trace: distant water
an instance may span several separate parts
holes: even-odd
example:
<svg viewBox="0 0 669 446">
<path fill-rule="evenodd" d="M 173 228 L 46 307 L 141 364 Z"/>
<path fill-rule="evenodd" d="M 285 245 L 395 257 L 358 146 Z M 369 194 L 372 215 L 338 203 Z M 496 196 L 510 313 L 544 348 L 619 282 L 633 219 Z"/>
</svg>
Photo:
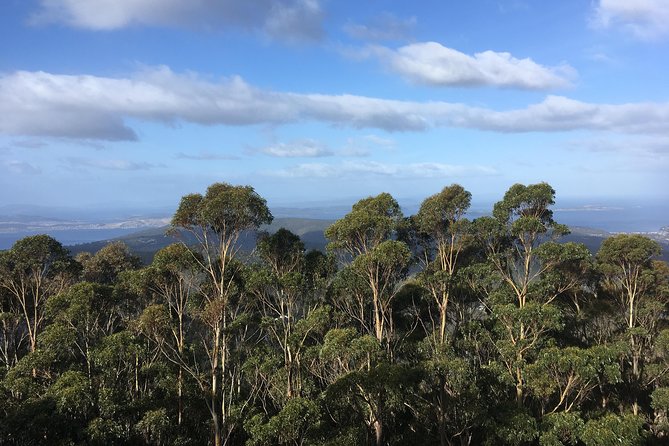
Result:
<svg viewBox="0 0 669 446">
<path fill-rule="evenodd" d="M 587 227 L 612 232 L 654 232 L 663 227 L 669 227 L 669 200 L 639 202 L 641 201 L 603 200 L 559 200 L 554 207 L 554 217 L 557 222 L 571 226 Z M 46 231 L 65 246 L 110 239 L 142 231 L 142 229 L 91 229 Z M 302 208 L 294 207 L 274 208 L 273 212 L 276 217 L 286 217 L 332 219 L 340 218 L 350 210 L 350 206 L 332 205 L 324 204 L 317 207 Z M 27 236 L 42 233 L 38 231 L 28 232 L 24 231 L 15 233 L 0 233 L 0 249 L 9 249 L 15 241 Z M 490 214 L 493 205 L 488 203 L 473 203 L 467 217 L 476 218 Z M 418 212 L 419 202 L 407 200 L 401 204 L 406 216 Z"/>
<path fill-rule="evenodd" d="M 659 230 L 660 228 L 669 226 L 669 218 L 664 214 L 649 212 L 640 213 L 620 211 L 567 211 L 569 212 L 555 211 L 554 216 L 555 220 L 563 224 L 570 226 L 579 226 L 600 229 L 610 232 L 654 232 Z"/>
<path fill-rule="evenodd" d="M 574 204 L 558 202 L 555 207 L 554 216 L 555 220 L 566 225 L 590 227 L 611 232 L 652 232 L 657 231 L 663 227 L 669 227 L 669 202 L 659 201 L 657 202 L 609 202 L 589 204 L 574 203 Z"/>
<path fill-rule="evenodd" d="M 612 232 L 654 232 L 664 227 L 669 227 L 669 201 L 645 202 L 631 202 L 602 200 L 580 201 L 558 201 L 553 207 L 554 219 L 559 223 L 571 226 L 587 227 Z M 468 218 L 476 218 L 486 215 L 490 215 L 493 204 L 483 204 L 479 203 L 473 205 L 471 210 L 468 214 Z"/>
<path fill-rule="evenodd" d="M 97 241 L 110 239 L 141 231 L 143 229 L 133 228 L 131 229 L 88 229 L 66 230 L 40 231 L 26 231 L 11 233 L 0 233 L 0 249 L 9 249 L 19 239 L 29 236 L 46 233 L 66 246 Z"/>
</svg>

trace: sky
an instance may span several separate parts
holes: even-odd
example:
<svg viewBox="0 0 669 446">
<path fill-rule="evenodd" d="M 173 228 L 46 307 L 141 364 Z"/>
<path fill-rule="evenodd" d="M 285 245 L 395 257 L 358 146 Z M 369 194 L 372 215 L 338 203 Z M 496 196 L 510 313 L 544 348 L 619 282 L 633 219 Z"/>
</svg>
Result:
<svg viewBox="0 0 669 446">
<path fill-rule="evenodd" d="M 0 205 L 30 203 L 57 206 L 176 206 L 182 194 L 204 191 L 209 184 L 222 181 L 253 186 L 273 206 L 352 200 L 386 191 L 401 199 L 422 199 L 455 182 L 464 185 L 478 200 L 499 199 L 513 183 L 549 182 L 561 198 L 589 201 L 615 198 L 662 200 L 669 198 L 669 0 L 443 0 L 412 2 L 396 0 L 1 0 L 0 5 Z"/>
</svg>

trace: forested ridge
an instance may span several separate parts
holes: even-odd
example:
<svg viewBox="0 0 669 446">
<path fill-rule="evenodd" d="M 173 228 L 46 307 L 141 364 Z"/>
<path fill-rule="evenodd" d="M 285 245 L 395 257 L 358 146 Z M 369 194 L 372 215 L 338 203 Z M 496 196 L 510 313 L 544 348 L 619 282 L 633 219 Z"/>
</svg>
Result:
<svg viewBox="0 0 669 446">
<path fill-rule="evenodd" d="M 569 229 L 553 220 L 554 190 L 546 183 L 512 186 L 494 206 L 491 216 L 467 220 L 472 194 L 455 184 L 424 200 L 416 215 L 405 216 L 390 193 L 359 200 L 348 214 L 327 229 L 328 252 L 306 251 L 300 238 L 286 229 L 260 235 L 253 253 L 240 250 L 239 238 L 273 219 L 265 201 L 252 187 L 215 183 L 204 193 L 183 196 L 171 222 L 175 234 L 187 232 L 194 244 L 176 243 L 159 251 L 150 265 L 143 267 L 122 243 L 111 243 L 96 253 L 73 256 L 46 234 L 24 238 L 0 256 L 0 445 L 191 445 L 578 445 L 595 446 L 669 444 L 669 331 L 666 306 L 669 299 L 669 265 L 657 259 L 661 245 L 643 236 L 622 234 L 606 239 L 594 257 L 583 244 L 559 242 Z"/>
</svg>

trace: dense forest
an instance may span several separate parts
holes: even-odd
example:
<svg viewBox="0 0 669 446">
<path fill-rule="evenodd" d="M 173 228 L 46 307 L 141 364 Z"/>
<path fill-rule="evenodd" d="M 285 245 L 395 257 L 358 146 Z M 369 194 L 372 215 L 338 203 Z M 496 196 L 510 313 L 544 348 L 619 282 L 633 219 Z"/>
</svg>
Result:
<svg viewBox="0 0 669 446">
<path fill-rule="evenodd" d="M 150 265 L 143 266 L 122 243 L 111 243 L 96 253 L 73 256 L 54 239 L 44 234 L 25 238 L 0 255 L 0 443 L 4 445 L 321 445 L 580 445 L 595 446 L 669 444 L 669 330 L 666 307 L 669 296 L 669 265 L 657 260 L 661 246 L 644 236 L 622 234 L 607 238 L 594 256 L 581 244 L 559 242 L 569 229 L 553 220 L 554 191 L 549 184 L 513 185 L 485 218 L 466 219 L 472 194 L 455 184 L 424 200 L 416 215 L 404 216 L 396 200 L 387 193 L 359 200 L 350 212 L 327 229 L 328 252 L 306 251 L 300 238 L 286 229 L 259 235 L 254 251 L 241 250 L 239 239 L 273 219 L 265 200 L 250 187 L 216 183 L 203 194 L 185 195 L 172 219 L 172 231 L 198 243 L 176 243 L 158 252 Z"/>
</svg>

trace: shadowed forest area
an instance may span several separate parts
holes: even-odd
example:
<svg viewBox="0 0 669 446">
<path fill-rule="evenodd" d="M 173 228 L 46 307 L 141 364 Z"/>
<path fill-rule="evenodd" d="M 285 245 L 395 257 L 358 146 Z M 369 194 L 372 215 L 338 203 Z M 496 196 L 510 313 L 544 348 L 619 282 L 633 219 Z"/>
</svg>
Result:
<svg viewBox="0 0 669 446">
<path fill-rule="evenodd" d="M 176 243 L 160 250 L 145 268 L 122 243 L 110 243 L 95 254 L 83 253 L 73 258 L 56 240 L 45 235 L 26 237 L 0 255 L 0 445 L 9 445 L 357 445 L 578 445 L 595 446 L 669 444 L 669 331 L 666 307 L 669 296 L 669 265 L 658 260 L 660 244 L 641 235 L 616 235 L 605 240 L 594 257 L 583 244 L 559 242 L 569 229 L 553 220 L 554 189 L 546 183 L 512 186 L 494 206 L 491 216 L 467 220 L 472 194 L 455 184 L 424 200 L 416 215 L 404 216 L 396 200 L 387 192 L 361 200 L 326 230 L 327 252 L 307 251 L 299 237 L 285 229 L 259 235 L 252 253 L 241 249 L 240 237 L 273 220 L 265 200 L 250 187 L 216 182 L 203 194 L 184 195 L 172 219 L 173 233 L 189 233 L 188 243 Z"/>
</svg>

